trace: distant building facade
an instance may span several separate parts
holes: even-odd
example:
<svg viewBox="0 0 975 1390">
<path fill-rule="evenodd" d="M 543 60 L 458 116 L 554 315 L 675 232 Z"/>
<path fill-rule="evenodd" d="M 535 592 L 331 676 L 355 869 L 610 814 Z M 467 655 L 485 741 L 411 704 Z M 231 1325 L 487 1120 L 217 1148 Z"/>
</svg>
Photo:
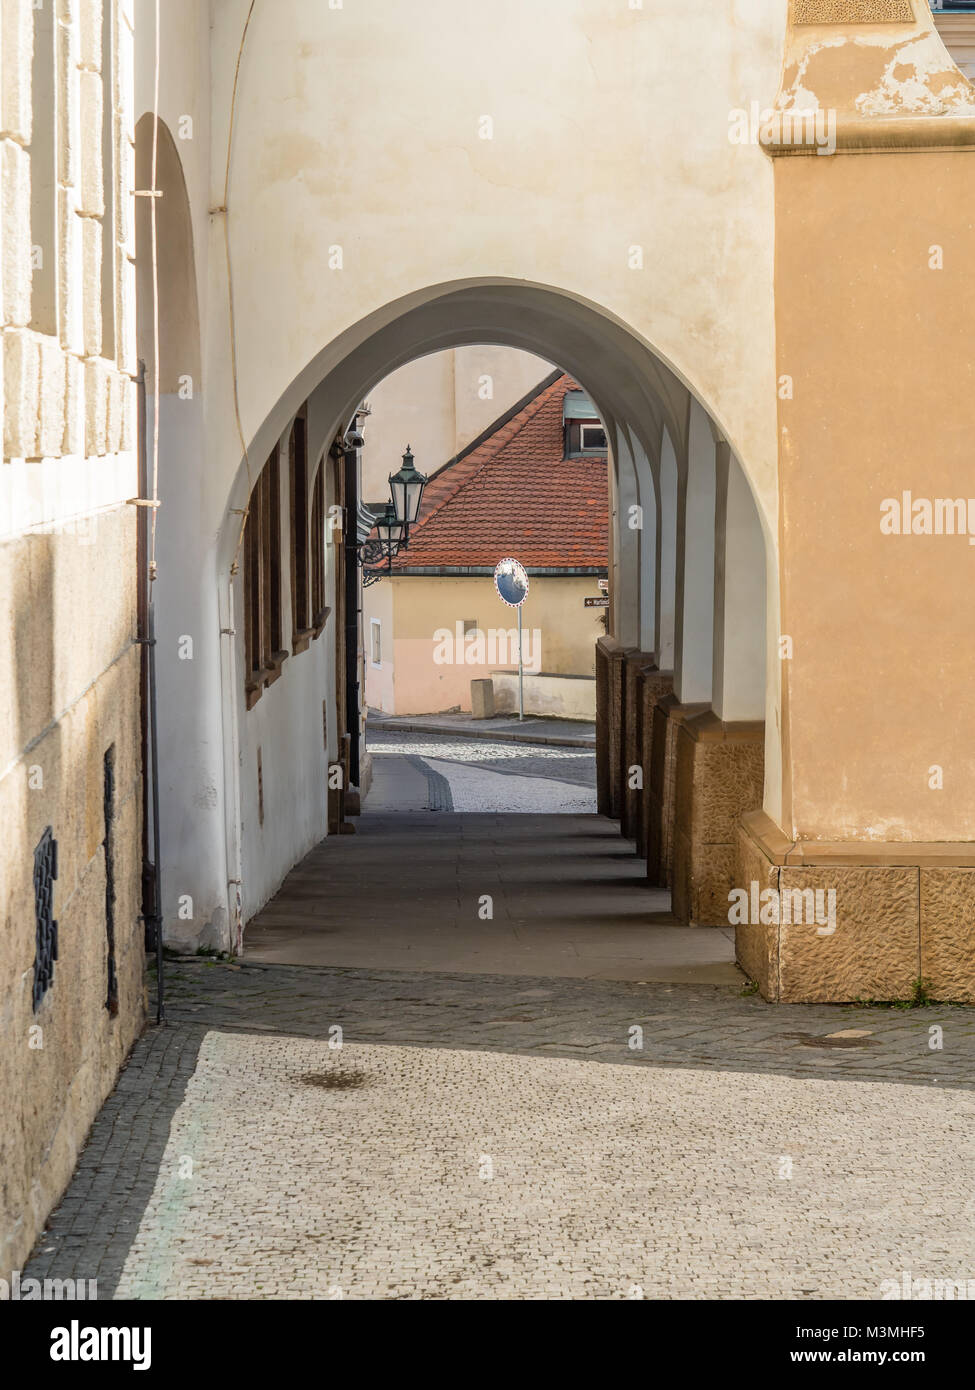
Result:
<svg viewBox="0 0 975 1390">
<path fill-rule="evenodd" d="M 576 382 L 556 369 L 455 457 L 431 472 L 419 520 L 408 546 L 394 561 L 392 574 L 363 591 L 367 698 L 370 708 L 398 714 L 471 710 L 471 681 L 492 679 L 495 708 L 501 713 L 517 707 L 518 636 L 516 611 L 501 602 L 492 580 L 496 563 L 509 556 L 527 569 L 531 587 L 522 609 L 526 712 L 573 718 L 595 718 L 595 643 L 606 631 L 602 605 L 608 602 L 608 505 L 607 440 L 595 406 Z"/>
</svg>

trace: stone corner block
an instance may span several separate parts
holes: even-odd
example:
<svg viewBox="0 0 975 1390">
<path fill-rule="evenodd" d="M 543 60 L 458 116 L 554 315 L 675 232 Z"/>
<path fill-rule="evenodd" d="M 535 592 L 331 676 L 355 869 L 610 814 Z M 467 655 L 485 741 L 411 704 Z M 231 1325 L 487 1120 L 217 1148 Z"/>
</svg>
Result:
<svg viewBox="0 0 975 1390">
<path fill-rule="evenodd" d="M 940 1001 L 975 1004 L 975 868 L 928 868 L 922 866 L 920 873 L 920 975 L 932 997 Z"/>
</svg>

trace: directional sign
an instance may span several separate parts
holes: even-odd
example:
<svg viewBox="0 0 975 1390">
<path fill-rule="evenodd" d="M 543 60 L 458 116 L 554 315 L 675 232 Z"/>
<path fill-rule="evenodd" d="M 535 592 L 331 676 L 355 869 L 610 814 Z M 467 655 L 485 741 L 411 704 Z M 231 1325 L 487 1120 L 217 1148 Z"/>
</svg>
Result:
<svg viewBox="0 0 975 1390">
<path fill-rule="evenodd" d="M 494 583 L 499 596 L 506 605 L 520 609 L 527 596 L 529 589 L 528 576 L 523 566 L 514 558 L 505 558 L 498 562 L 494 572 Z"/>
<path fill-rule="evenodd" d="M 586 608 L 600 608 L 609 606 L 609 597 L 587 597 L 583 600 Z"/>
</svg>

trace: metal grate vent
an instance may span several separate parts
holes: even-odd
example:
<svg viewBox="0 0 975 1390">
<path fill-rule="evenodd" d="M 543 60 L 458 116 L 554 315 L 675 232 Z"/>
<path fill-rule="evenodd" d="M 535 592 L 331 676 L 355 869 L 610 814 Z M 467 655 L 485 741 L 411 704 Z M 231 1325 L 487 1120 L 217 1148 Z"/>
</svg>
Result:
<svg viewBox="0 0 975 1390">
<path fill-rule="evenodd" d="M 105 860 L 105 912 L 107 947 L 107 984 L 106 1007 L 112 1017 L 118 1015 L 119 999 L 116 960 L 115 921 L 116 895 L 114 865 L 115 783 L 115 748 L 113 744 L 104 754 L 104 839 L 103 843 Z"/>
<path fill-rule="evenodd" d="M 54 882 L 57 878 L 57 844 L 50 825 L 45 830 L 34 852 L 34 886 L 36 929 L 36 949 L 33 985 L 33 1009 L 35 1013 L 53 981 L 54 963 L 58 958 L 58 926 L 53 917 Z"/>
</svg>

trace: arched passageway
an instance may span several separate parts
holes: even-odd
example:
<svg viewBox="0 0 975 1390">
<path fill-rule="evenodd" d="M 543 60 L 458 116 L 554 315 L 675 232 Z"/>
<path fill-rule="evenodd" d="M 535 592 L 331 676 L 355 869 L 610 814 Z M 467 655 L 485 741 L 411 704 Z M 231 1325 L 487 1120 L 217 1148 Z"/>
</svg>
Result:
<svg viewBox="0 0 975 1390">
<path fill-rule="evenodd" d="M 588 391 L 605 426 L 611 459 L 610 614 L 597 659 L 599 806 L 648 859 L 647 891 L 673 889 L 679 918 L 686 922 L 726 925 L 735 815 L 761 806 L 767 762 L 774 796 L 778 748 L 765 760 L 761 733 L 767 708 L 775 709 L 777 684 L 766 680 L 763 637 L 768 618 L 765 576 L 772 535 L 752 499 L 746 470 L 716 421 L 669 366 L 620 320 L 577 297 L 541 286 L 485 280 L 433 288 L 386 307 L 330 343 L 296 378 L 254 434 L 231 486 L 215 556 L 224 645 L 220 668 L 224 755 L 223 826 L 200 814 L 204 834 L 188 836 L 184 806 L 179 828 L 186 871 L 174 875 L 170 892 L 201 872 L 211 874 L 210 895 L 217 891 L 214 869 L 223 857 L 232 891 L 211 925 L 211 941 L 240 944 L 243 924 L 267 902 L 291 867 L 328 833 L 340 830 L 358 790 L 358 694 L 350 700 L 358 602 L 351 541 L 348 454 L 339 447 L 358 405 L 378 382 L 402 364 L 447 347 L 489 343 L 526 350 L 558 363 Z M 321 626 L 260 627 L 269 606 L 294 617 L 310 580 L 291 554 L 296 515 L 306 530 L 317 505 L 323 551 Z M 720 830 L 696 828 L 711 785 L 723 776 L 738 779 Z M 254 683 L 254 648 L 265 643 L 264 675 Z M 240 545 L 241 515 L 250 508 L 251 538 Z M 325 795 L 330 776 L 338 779 L 348 799 Z M 713 689 L 731 721 L 710 710 Z M 742 739 L 749 776 L 740 776 Z M 647 898 L 648 914 L 663 905 Z M 279 565 L 260 558 L 278 552 Z"/>
</svg>

